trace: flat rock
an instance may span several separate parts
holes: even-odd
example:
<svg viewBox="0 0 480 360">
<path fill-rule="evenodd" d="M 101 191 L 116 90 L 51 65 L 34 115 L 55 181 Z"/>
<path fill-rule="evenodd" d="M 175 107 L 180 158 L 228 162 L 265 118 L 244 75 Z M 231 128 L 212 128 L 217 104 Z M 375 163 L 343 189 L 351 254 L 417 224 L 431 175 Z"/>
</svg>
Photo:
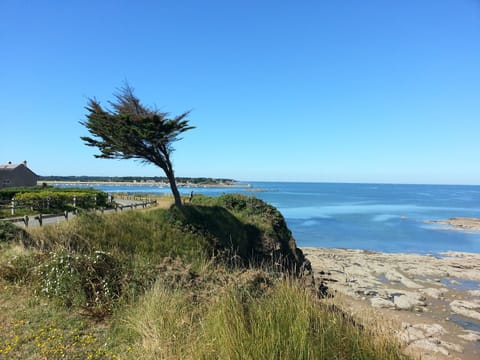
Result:
<svg viewBox="0 0 480 360">
<path fill-rule="evenodd" d="M 408 288 L 418 289 L 423 287 L 422 286 L 416 283 L 405 276 L 398 271 L 391 269 L 385 273 L 385 278 L 391 281 L 395 282 L 399 282 Z"/>
<path fill-rule="evenodd" d="M 375 297 L 370 299 L 371 304 L 373 307 L 382 308 L 386 308 L 393 309 L 395 308 L 395 304 L 391 301 L 380 297 Z"/>
<path fill-rule="evenodd" d="M 421 306 L 425 306 L 425 302 L 418 300 L 418 298 L 406 295 L 401 295 L 399 296 L 395 296 L 393 299 L 393 303 L 395 304 L 395 308 L 399 310 L 412 310 L 417 309 Z"/>
<path fill-rule="evenodd" d="M 480 342 L 480 332 L 468 331 L 468 333 L 459 335 L 457 336 L 465 340 L 473 342 Z"/>
<path fill-rule="evenodd" d="M 400 332 L 399 337 L 400 339 L 408 344 L 421 339 L 439 337 L 439 336 L 447 334 L 445 328 L 438 324 L 428 324 L 424 323 L 416 324 L 410 324 L 404 323 L 403 325 L 402 323 L 403 331 Z"/>
<path fill-rule="evenodd" d="M 424 333 L 425 337 L 432 337 L 447 334 L 447 332 L 444 327 L 439 324 L 429 324 L 421 323 L 423 324 L 418 324 L 411 326 L 414 328 L 422 330 Z"/>
<path fill-rule="evenodd" d="M 480 297 L 480 290 L 469 290 L 468 293 L 473 296 L 478 297 Z"/>
<path fill-rule="evenodd" d="M 450 303 L 450 307 L 455 313 L 480 321 L 480 301 L 471 301 L 459 300 L 455 300 Z"/>
<path fill-rule="evenodd" d="M 444 288 L 426 288 L 419 290 L 426 295 L 431 297 L 435 299 L 438 299 L 443 298 L 448 289 Z"/>
<path fill-rule="evenodd" d="M 407 349 L 418 348 L 425 350 L 429 352 L 438 353 L 440 353 L 446 356 L 450 354 L 448 350 L 440 345 L 441 343 L 442 342 L 437 339 L 428 339 L 424 338 L 413 342 L 409 345 L 408 345 Z"/>
</svg>

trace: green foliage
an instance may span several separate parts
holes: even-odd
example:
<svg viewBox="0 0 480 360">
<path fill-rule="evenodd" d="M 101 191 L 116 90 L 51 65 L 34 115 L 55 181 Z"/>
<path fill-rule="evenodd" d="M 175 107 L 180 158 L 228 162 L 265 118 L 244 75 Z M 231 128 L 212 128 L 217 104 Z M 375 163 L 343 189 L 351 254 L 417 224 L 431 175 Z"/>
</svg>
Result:
<svg viewBox="0 0 480 360">
<path fill-rule="evenodd" d="M 59 246 L 67 246 L 75 251 L 88 252 L 94 251 L 99 249 L 130 258 L 133 254 L 155 261 L 168 257 L 180 257 L 186 259 L 191 259 L 205 254 L 209 244 L 200 234 L 192 232 L 186 227 L 181 226 L 177 223 L 172 222 L 170 215 L 171 210 L 158 209 L 145 212 L 139 212 L 133 211 L 107 215 L 103 215 L 90 212 L 82 214 L 70 222 L 69 226 L 57 229 L 54 233 L 42 232 L 48 237 L 41 241 L 45 244 L 55 244 Z"/>
<path fill-rule="evenodd" d="M 244 223 L 224 208 L 220 206 L 189 205 L 181 208 L 171 208 L 169 214 L 169 220 L 182 228 L 186 229 L 195 234 L 199 234 L 208 240 L 210 254 L 226 252 L 230 254 L 235 254 L 247 262 L 253 260 L 254 252 L 253 248 L 255 239 L 259 237 L 259 232 L 256 228 Z"/>
<path fill-rule="evenodd" d="M 300 287 L 294 282 L 282 281 L 263 297 L 256 297 L 234 290 L 222 297 L 217 305 L 213 307 L 205 322 L 205 343 L 211 342 L 210 352 L 201 357 L 207 359 L 297 359 L 363 359 L 368 360 L 403 359 L 399 348 L 394 342 L 379 338 L 375 339 L 373 335 L 369 336 L 359 327 L 350 321 L 339 311 L 335 312 L 317 303 L 309 291 Z"/>
<path fill-rule="evenodd" d="M 0 201 L 2 201 L 9 202 L 17 193 L 30 192 L 36 192 L 45 190 L 45 188 L 41 186 L 36 186 L 32 187 L 12 187 L 0 189 Z"/>
<path fill-rule="evenodd" d="M 35 272 L 36 267 L 44 260 L 44 256 L 42 253 L 34 252 L 24 252 L 22 253 L 15 254 L 8 258 L 0 262 L 0 279 L 3 279 L 13 284 L 27 284 L 30 282 L 36 282 L 38 278 Z"/>
<path fill-rule="evenodd" d="M 299 359 L 312 360 L 349 359 L 382 360 L 407 359 L 401 353 L 398 345 L 390 339 L 379 336 L 373 331 L 368 333 L 353 322 L 340 311 L 334 311 L 318 302 L 309 290 L 301 287 L 293 280 L 270 280 L 267 273 L 253 271 L 245 273 L 231 273 L 237 280 L 223 287 L 223 291 L 215 293 L 210 299 L 199 304 L 192 302 L 186 291 L 180 288 L 169 289 L 158 283 L 127 314 L 127 324 L 136 334 L 132 344 L 132 358 L 139 357 L 143 359 L 268 359 Z"/>
<path fill-rule="evenodd" d="M 212 209 L 220 209 L 208 220 L 200 219 L 200 223 L 206 224 L 209 232 L 212 228 L 211 223 L 225 227 L 224 232 L 219 234 L 224 239 L 219 241 L 220 245 L 232 244 L 242 257 L 250 261 L 263 261 L 280 264 L 286 268 L 297 271 L 304 265 L 305 259 L 301 250 L 296 247 L 295 241 L 281 213 L 274 207 L 257 198 L 238 194 L 225 194 L 217 198 L 207 197 L 199 195 L 192 198 L 192 204 L 198 209 L 202 206 L 206 206 Z M 235 233 L 235 236 L 227 237 L 230 228 L 242 229 L 243 235 Z M 233 223 L 225 213 L 225 208 L 230 213 L 230 217 L 235 219 L 237 223 L 242 222 L 243 228 Z M 199 223 L 194 217 L 187 217 L 187 223 Z M 183 212 L 188 214 L 190 208 L 186 206 Z M 213 226 L 214 231 L 218 226 Z"/>
<path fill-rule="evenodd" d="M 104 109 L 96 99 L 90 99 L 86 108 L 88 112 L 86 122 L 81 122 L 93 137 L 81 137 L 87 146 L 97 147 L 101 153 L 94 157 L 110 159 L 137 159 L 145 163 L 155 164 L 163 170 L 170 183 L 171 189 L 177 206 L 183 205 L 177 188 L 172 164 L 170 160 L 170 155 L 173 150 L 172 143 L 178 140 L 181 134 L 194 128 L 187 119 L 189 112 L 168 119 L 169 114 L 144 106 L 134 94 L 132 88 L 127 84 L 115 95 L 116 101 L 110 103 L 112 110 Z"/>
<path fill-rule="evenodd" d="M 192 205 L 166 210 L 134 211 L 105 215 L 86 213 L 59 225 L 30 229 L 32 238 L 26 248 L 12 241 L 0 245 L 0 299 L 2 306 L 0 317 L 0 356 L 22 358 L 36 351 L 41 358 L 215 359 L 402 359 L 397 345 L 392 341 L 360 327 L 339 311 L 323 305 L 294 278 L 286 280 L 283 272 L 227 266 L 211 256 L 222 249 L 232 248 L 267 255 L 268 244 L 258 242 L 279 240 L 278 245 L 290 241 L 288 229 L 281 229 L 283 219 L 275 209 L 257 199 L 233 195 L 216 199 L 197 196 Z M 25 312 L 25 306 L 18 312 L 17 299 L 11 289 L 24 291 L 32 312 L 19 321 L 5 319 Z M 71 316 L 88 315 L 98 321 L 84 326 L 67 322 L 67 310 Z M 103 332 L 91 331 L 99 323 Z M 11 304 L 6 315 L 5 303 Z M 33 296 L 33 288 L 39 297 Z"/>
<path fill-rule="evenodd" d="M 23 240 L 27 238 L 28 238 L 28 233 L 24 230 L 16 226 L 10 222 L 8 221 L 0 221 L 0 243 L 5 242 L 10 242 L 16 240 Z"/>
<path fill-rule="evenodd" d="M 108 207 L 108 194 L 99 190 L 91 188 L 66 188 L 44 187 L 35 187 L 31 188 L 12 188 L 0 190 L 0 199 L 5 199 L 2 201 L 7 201 L 7 205 L 10 205 L 11 198 L 15 198 L 16 206 L 21 208 L 15 211 L 17 215 L 29 214 L 31 211 L 50 212 L 60 212 L 66 210 L 73 210 L 74 208 L 87 209 L 98 207 Z M 4 216 L 10 215 L 8 211 Z M 75 207 L 74 204 L 74 196 L 75 198 Z M 30 208 L 30 212 L 26 210 Z"/>
<path fill-rule="evenodd" d="M 0 282 L 0 303 L 2 307 L 0 314 L 0 359 L 41 359 L 58 360 L 62 359 L 77 360 L 93 359 L 100 360 L 119 360 L 118 355 L 110 350 L 111 339 L 107 328 L 103 322 L 94 322 L 86 320 L 84 316 L 69 309 L 63 309 L 48 301 L 37 299 L 26 287 L 10 286 Z M 129 349 L 124 349 L 126 355 Z"/>
<path fill-rule="evenodd" d="M 92 254 L 74 254 L 63 252 L 53 253 L 50 259 L 41 265 L 38 269 L 40 280 L 40 292 L 44 295 L 55 300 L 68 307 L 77 306 L 90 311 L 94 311 L 98 314 L 108 314 L 113 308 L 114 301 L 120 297 L 122 292 L 122 280 L 123 270 L 120 262 L 108 253 L 97 251 Z"/>
</svg>

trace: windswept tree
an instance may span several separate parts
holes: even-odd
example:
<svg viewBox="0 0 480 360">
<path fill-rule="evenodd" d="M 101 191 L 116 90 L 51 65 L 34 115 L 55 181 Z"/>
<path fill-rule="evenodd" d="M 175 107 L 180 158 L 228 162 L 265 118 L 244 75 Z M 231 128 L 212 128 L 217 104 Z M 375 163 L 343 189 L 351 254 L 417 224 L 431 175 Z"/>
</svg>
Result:
<svg viewBox="0 0 480 360">
<path fill-rule="evenodd" d="M 87 146 L 97 147 L 101 152 L 94 157 L 109 159 L 136 159 L 144 163 L 153 163 L 162 169 L 167 177 L 177 206 L 182 206 L 182 201 L 176 183 L 173 166 L 170 157 L 174 149 L 172 145 L 175 141 L 180 140 L 179 135 L 195 127 L 189 125 L 188 112 L 170 118 L 169 113 L 165 113 L 143 105 L 134 94 L 132 87 L 126 84 L 114 96 L 116 100 L 109 102 L 110 109 L 103 108 L 96 99 L 89 98 L 86 108 L 88 112 L 86 116 L 87 120 L 79 123 L 85 126 L 93 137 L 81 137 Z"/>
</svg>

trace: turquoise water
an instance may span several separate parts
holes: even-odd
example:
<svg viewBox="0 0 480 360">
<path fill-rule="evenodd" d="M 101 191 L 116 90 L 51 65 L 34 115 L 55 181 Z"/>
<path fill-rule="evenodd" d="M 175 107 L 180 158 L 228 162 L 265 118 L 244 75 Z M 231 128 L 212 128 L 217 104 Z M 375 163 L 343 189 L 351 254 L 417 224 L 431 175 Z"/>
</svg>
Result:
<svg viewBox="0 0 480 360">
<path fill-rule="evenodd" d="M 188 194 L 192 192 L 215 196 L 225 193 L 236 192 L 256 196 L 274 205 L 282 212 L 297 242 L 301 246 L 354 248 L 390 252 L 437 253 L 450 250 L 480 253 L 480 232 L 469 233 L 447 230 L 442 226 L 424 223 L 428 220 L 440 220 L 455 217 L 480 217 L 480 186 L 413 185 L 377 184 L 301 183 L 269 182 L 251 182 L 252 187 L 224 188 L 180 188 L 181 193 Z M 159 193 L 170 192 L 168 188 L 159 188 L 148 186 L 99 186 L 103 191 L 114 192 Z"/>
</svg>

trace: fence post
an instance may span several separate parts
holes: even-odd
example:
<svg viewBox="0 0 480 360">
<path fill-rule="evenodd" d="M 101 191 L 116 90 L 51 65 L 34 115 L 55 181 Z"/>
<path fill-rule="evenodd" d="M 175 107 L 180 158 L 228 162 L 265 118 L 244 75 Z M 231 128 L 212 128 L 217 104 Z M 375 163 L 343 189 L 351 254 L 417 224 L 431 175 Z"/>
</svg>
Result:
<svg viewBox="0 0 480 360">
<path fill-rule="evenodd" d="M 11 214 L 12 216 L 15 215 L 15 200 L 14 196 L 11 200 Z"/>
<path fill-rule="evenodd" d="M 24 215 L 24 219 L 23 220 L 26 227 L 28 227 L 29 219 L 28 215 Z"/>
<path fill-rule="evenodd" d="M 43 218 L 41 212 L 38 216 L 39 225 L 42 226 L 43 224 Z"/>
<path fill-rule="evenodd" d="M 73 207 L 76 208 L 76 196 L 73 196 Z"/>
</svg>

